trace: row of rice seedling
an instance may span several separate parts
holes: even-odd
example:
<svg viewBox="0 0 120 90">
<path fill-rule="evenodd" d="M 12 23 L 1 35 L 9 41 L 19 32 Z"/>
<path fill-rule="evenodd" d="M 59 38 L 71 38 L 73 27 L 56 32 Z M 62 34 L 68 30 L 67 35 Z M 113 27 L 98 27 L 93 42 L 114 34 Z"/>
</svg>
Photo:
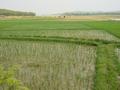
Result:
<svg viewBox="0 0 120 90">
<path fill-rule="evenodd" d="M 115 47 L 117 48 L 115 50 L 117 61 L 117 63 L 116 63 L 118 66 L 118 71 L 120 75 L 120 48 Z"/>
<path fill-rule="evenodd" d="M 95 64 L 96 54 L 96 47 L 92 46 L 81 45 L 71 44 L 48 42 L 24 41 L 4 40 L 0 40 L 0 63 L 6 67 L 13 65 L 17 65 L 20 67 L 16 75 L 17 79 L 22 81 L 25 85 L 26 86 L 32 90 L 92 90 L 94 85 Z"/>
<path fill-rule="evenodd" d="M 119 63 L 120 61 L 120 48 L 117 48 L 116 51 L 116 53 L 119 59 Z"/>
<path fill-rule="evenodd" d="M 17 37 L 15 38 L 20 37 L 34 37 L 32 38 L 36 37 L 40 38 L 41 37 L 49 37 L 60 38 L 64 37 L 65 38 L 71 38 L 84 39 L 99 40 L 111 41 L 120 42 L 119 38 L 116 37 L 112 35 L 105 31 L 101 30 L 29 30 L 29 33 L 28 30 L 23 30 L 19 31 L 15 30 L 12 31 L 11 29 L 11 31 L 7 30 L 1 30 L 0 33 L 1 37 Z"/>
</svg>

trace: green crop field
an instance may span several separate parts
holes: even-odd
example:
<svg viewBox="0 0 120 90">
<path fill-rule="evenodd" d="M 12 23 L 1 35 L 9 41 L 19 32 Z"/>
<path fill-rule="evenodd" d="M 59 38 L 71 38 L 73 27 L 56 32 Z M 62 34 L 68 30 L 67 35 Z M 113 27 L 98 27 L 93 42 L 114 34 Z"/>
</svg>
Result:
<svg viewBox="0 0 120 90">
<path fill-rule="evenodd" d="M 105 21 L 91 21 L 69 20 L 50 18 L 46 19 L 37 17 L 36 18 L 22 19 L 6 19 L 0 20 L 0 66 L 1 64 L 0 70 L 0 90 L 18 90 L 16 85 L 18 85 L 16 80 L 20 81 L 23 86 L 27 87 L 27 89 L 23 88 L 19 90 L 120 90 L 120 30 L 120 21 L 107 20 Z M 12 66 L 16 66 L 16 70 L 13 76 L 9 70 Z"/>
</svg>

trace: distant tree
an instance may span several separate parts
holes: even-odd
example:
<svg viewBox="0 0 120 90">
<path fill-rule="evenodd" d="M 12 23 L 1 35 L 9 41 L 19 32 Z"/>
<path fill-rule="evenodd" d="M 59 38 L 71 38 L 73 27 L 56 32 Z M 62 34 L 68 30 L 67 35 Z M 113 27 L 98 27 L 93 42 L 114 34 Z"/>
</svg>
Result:
<svg viewBox="0 0 120 90">
<path fill-rule="evenodd" d="M 60 14 L 64 16 L 64 15 L 68 16 L 72 16 L 72 15 L 76 16 L 85 15 L 120 15 L 120 11 L 116 11 L 118 12 L 67 12 L 62 14 Z"/>
<path fill-rule="evenodd" d="M 35 16 L 35 13 L 31 12 L 25 12 L 15 11 L 4 9 L 0 9 L 0 15 L 11 16 Z"/>
</svg>

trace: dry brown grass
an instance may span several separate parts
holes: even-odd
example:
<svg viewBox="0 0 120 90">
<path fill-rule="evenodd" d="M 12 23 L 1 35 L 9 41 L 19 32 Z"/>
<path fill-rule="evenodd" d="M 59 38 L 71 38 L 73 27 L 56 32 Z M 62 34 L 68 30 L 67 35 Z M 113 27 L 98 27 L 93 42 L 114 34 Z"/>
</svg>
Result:
<svg viewBox="0 0 120 90">
<path fill-rule="evenodd" d="M 73 21 L 76 20 L 74 21 L 79 20 L 77 21 L 82 20 L 101 20 L 99 21 L 104 20 L 120 20 L 120 16 L 114 15 L 115 16 L 111 15 L 93 15 L 89 16 L 85 15 L 87 16 L 64 16 L 66 17 L 62 16 L 0 16 L 0 19 L 36 19 L 49 20 L 49 19 L 52 20 L 63 20 L 67 21 L 71 20 Z"/>
<path fill-rule="evenodd" d="M 65 16 L 65 19 L 63 16 L 59 17 L 61 16 L 56 17 L 60 19 L 71 20 L 109 20 L 120 19 L 120 16 L 115 15 L 117 16 L 104 15 L 93 15 L 89 16 Z"/>
</svg>

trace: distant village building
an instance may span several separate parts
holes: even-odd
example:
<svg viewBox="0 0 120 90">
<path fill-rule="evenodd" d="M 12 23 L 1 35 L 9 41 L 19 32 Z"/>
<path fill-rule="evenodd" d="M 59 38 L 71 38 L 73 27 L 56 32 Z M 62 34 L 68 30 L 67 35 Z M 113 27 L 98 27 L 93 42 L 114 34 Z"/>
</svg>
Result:
<svg viewBox="0 0 120 90">
<path fill-rule="evenodd" d="M 58 16 L 58 18 L 62 19 L 66 18 L 66 16 Z"/>
<path fill-rule="evenodd" d="M 0 15 L 0 19 L 1 19 L 5 18 L 5 15 Z"/>
<path fill-rule="evenodd" d="M 5 17 L 5 15 L 0 15 L 0 17 Z"/>
</svg>

